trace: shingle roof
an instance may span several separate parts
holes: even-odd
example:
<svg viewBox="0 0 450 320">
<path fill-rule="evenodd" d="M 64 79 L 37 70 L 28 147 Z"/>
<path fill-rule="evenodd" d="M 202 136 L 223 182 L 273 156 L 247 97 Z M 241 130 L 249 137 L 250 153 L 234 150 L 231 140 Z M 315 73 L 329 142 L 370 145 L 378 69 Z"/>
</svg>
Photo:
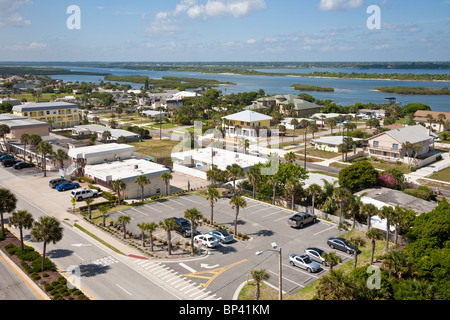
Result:
<svg viewBox="0 0 450 320">
<path fill-rule="evenodd" d="M 409 126 L 405 127 L 384 132 L 394 139 L 401 143 L 407 142 L 407 141 L 413 144 L 419 142 L 431 139 L 427 129 L 419 124 L 414 126 Z"/>
</svg>

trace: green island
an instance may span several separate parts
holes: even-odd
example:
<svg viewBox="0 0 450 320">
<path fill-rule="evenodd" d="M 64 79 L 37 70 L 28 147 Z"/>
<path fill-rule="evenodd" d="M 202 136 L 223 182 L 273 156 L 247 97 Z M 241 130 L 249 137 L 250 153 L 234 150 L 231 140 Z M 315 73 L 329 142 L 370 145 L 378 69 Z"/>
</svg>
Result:
<svg viewBox="0 0 450 320">
<path fill-rule="evenodd" d="M 304 91 L 323 92 L 333 92 L 335 91 L 334 88 L 328 87 L 323 87 L 311 85 L 295 84 L 294 83 L 291 87 L 298 91 Z"/>
<path fill-rule="evenodd" d="M 391 93 L 407 95 L 450 95 L 450 91 L 448 87 L 445 87 L 441 89 L 430 88 L 422 87 L 408 87 L 398 86 L 394 86 L 392 87 L 384 87 L 374 88 L 374 90 L 380 91 L 386 93 Z"/>
<path fill-rule="evenodd" d="M 33 75 L 37 76 L 44 75 L 64 75 L 68 74 L 75 75 L 105 75 L 105 73 L 86 72 L 78 71 L 72 71 L 68 69 L 61 68 L 43 67 L 36 67 L 14 66 L 0 66 L 0 75 Z"/>
<path fill-rule="evenodd" d="M 142 84 L 147 84 L 151 86 L 166 89 L 179 89 L 183 90 L 188 89 L 203 87 L 216 87 L 220 85 L 235 85 L 235 83 L 227 82 L 222 82 L 215 80 L 209 79 L 205 79 L 182 77 L 174 77 L 166 76 L 161 79 L 152 79 L 146 76 L 138 75 L 121 76 L 113 75 L 107 75 L 104 77 L 105 81 L 126 82 Z"/>
</svg>

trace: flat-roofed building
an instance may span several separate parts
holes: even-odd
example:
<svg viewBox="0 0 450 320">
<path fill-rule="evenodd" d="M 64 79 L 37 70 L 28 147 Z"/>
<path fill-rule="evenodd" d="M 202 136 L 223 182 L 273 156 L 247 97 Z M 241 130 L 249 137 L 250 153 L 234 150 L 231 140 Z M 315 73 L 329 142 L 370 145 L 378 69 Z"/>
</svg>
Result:
<svg viewBox="0 0 450 320">
<path fill-rule="evenodd" d="M 14 114 L 27 117 L 28 118 L 46 122 L 51 124 L 52 128 L 64 128 L 73 127 L 79 124 L 78 104 L 63 102 L 49 102 L 47 103 L 30 103 L 14 106 L 12 110 Z"/>
<path fill-rule="evenodd" d="M 12 114 L 0 114 L 0 124 L 6 124 L 10 129 L 10 133 L 6 135 L 6 138 L 10 140 L 20 140 L 21 136 L 25 133 L 30 134 L 36 134 L 40 136 L 49 136 L 49 127 L 48 123 L 28 118 L 23 116 Z"/>
<path fill-rule="evenodd" d="M 111 182 L 115 180 L 122 180 L 126 185 L 125 190 L 121 191 L 121 195 L 124 199 L 137 198 L 141 198 L 141 187 L 136 183 L 136 179 L 141 175 L 145 176 L 150 180 L 150 184 L 144 187 L 144 197 L 165 193 L 165 182 L 160 176 L 165 173 L 170 173 L 170 170 L 162 165 L 150 161 L 134 159 L 129 159 L 114 161 L 98 164 L 89 164 L 84 167 L 84 176 L 93 180 L 97 183 L 106 187 L 110 187 Z"/>
</svg>

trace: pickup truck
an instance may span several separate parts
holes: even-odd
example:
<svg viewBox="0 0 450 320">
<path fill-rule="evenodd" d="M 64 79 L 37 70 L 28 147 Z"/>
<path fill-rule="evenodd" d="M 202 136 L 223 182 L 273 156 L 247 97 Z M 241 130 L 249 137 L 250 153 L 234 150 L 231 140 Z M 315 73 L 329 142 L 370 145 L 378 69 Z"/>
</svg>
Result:
<svg viewBox="0 0 450 320">
<path fill-rule="evenodd" d="M 288 223 L 291 227 L 296 228 L 301 228 L 305 225 L 311 223 L 315 223 L 316 221 L 317 216 L 313 214 L 303 212 L 301 213 L 295 214 L 295 215 L 289 218 L 288 219 Z"/>
</svg>

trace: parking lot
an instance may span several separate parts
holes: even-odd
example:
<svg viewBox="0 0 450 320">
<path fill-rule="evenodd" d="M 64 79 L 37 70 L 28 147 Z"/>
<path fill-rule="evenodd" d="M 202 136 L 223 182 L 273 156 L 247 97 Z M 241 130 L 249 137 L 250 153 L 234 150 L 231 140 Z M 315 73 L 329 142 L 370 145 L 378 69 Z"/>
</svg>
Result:
<svg viewBox="0 0 450 320">
<path fill-rule="evenodd" d="M 232 292 L 224 293 L 220 290 L 226 288 L 228 283 L 241 281 L 255 268 L 265 268 L 270 275 L 269 283 L 278 289 L 278 253 L 269 251 L 259 256 L 254 253 L 264 250 L 272 249 L 271 245 L 274 241 L 282 250 L 283 282 L 283 292 L 292 293 L 313 282 L 328 271 L 329 267 L 324 267 L 316 273 L 311 273 L 289 264 L 289 254 L 293 253 L 302 254 L 305 248 L 313 246 L 328 252 L 331 251 L 326 242 L 329 236 L 338 236 L 342 234 L 334 224 L 322 220 L 299 229 L 290 228 L 286 220 L 296 212 L 254 200 L 246 197 L 247 208 L 241 208 L 238 220 L 238 232 L 246 233 L 250 238 L 249 240 L 238 240 L 228 244 L 220 244 L 218 248 L 206 249 L 209 253 L 205 259 L 195 260 L 171 264 L 172 271 L 183 274 L 199 284 L 217 290 L 226 298 Z M 110 214 L 110 218 L 116 219 L 123 214 L 131 216 L 131 224 L 126 228 L 134 233 L 140 233 L 137 224 L 143 222 L 158 222 L 164 219 L 172 217 L 184 217 L 184 210 L 196 207 L 205 217 L 210 218 L 210 206 L 208 200 L 200 196 L 191 194 L 155 202 Z M 229 203 L 229 199 L 224 198 L 215 203 L 214 210 L 214 221 L 222 225 L 234 228 L 235 211 Z M 189 240 L 176 232 L 172 232 L 172 243 Z M 211 228 L 205 225 L 197 227 L 197 234 L 210 232 Z M 353 257 L 345 253 L 337 252 L 344 262 Z M 166 239 L 166 232 L 158 229 L 155 235 L 160 238 Z M 224 272 L 231 264 L 235 272 Z M 211 273 L 209 275 L 214 281 L 206 282 L 209 269 Z"/>
</svg>

